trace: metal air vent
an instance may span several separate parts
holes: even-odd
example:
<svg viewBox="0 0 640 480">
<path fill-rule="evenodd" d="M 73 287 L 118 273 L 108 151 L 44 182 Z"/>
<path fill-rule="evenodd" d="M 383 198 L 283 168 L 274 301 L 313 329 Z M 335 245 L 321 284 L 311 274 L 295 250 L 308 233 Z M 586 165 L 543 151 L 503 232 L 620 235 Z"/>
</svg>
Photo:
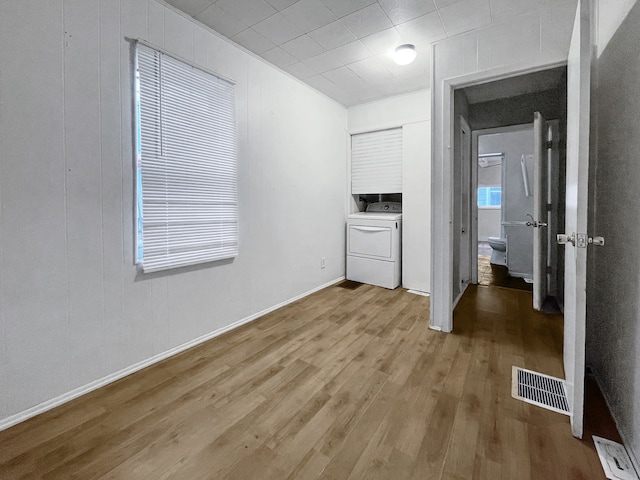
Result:
<svg viewBox="0 0 640 480">
<path fill-rule="evenodd" d="M 561 379 L 513 366 L 512 371 L 512 397 L 566 415 L 571 415 L 566 393 L 565 381 Z"/>
</svg>

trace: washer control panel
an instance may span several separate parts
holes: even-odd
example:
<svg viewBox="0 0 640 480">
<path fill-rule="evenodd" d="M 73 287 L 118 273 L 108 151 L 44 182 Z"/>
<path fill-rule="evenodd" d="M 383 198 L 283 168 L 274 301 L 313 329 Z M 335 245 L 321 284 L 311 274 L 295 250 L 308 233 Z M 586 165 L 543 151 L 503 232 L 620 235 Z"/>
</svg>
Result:
<svg viewBox="0 0 640 480">
<path fill-rule="evenodd" d="M 402 204 L 399 202 L 375 202 L 377 203 L 372 203 L 367 206 L 366 212 L 374 213 L 373 212 L 377 213 L 381 212 L 386 213 L 402 213 Z"/>
</svg>

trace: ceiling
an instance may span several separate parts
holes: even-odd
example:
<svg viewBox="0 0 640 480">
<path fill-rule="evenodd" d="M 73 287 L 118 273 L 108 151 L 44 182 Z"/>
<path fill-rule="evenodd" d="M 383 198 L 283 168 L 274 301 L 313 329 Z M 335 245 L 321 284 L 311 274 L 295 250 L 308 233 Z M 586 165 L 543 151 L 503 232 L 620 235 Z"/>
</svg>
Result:
<svg viewBox="0 0 640 480">
<path fill-rule="evenodd" d="M 542 8 L 544 0 L 165 0 L 170 4 L 221 34 L 346 106 L 412 91 L 428 88 L 430 83 L 430 44 L 451 36 L 481 28 L 495 22 L 503 22 L 511 17 Z M 412 65 L 400 66 L 393 61 L 390 53 L 402 43 L 415 44 L 418 55 Z"/>
<path fill-rule="evenodd" d="M 473 104 L 508 98 L 531 93 L 557 89 L 566 84 L 566 67 L 559 67 L 557 68 L 549 69 L 490 82 L 471 86 L 463 89 L 467 98 L 468 104 Z"/>
</svg>

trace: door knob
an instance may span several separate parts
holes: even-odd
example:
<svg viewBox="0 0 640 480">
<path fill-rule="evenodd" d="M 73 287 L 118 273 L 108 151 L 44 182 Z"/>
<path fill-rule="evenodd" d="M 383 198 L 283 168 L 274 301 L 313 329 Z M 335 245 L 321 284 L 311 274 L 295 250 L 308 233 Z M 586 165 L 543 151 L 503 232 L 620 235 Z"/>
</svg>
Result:
<svg viewBox="0 0 640 480">
<path fill-rule="evenodd" d="M 561 234 L 557 234 L 556 238 L 557 240 L 557 244 L 562 245 L 566 245 L 564 244 L 570 243 L 575 246 L 575 233 L 570 234 L 572 235 Z"/>
<path fill-rule="evenodd" d="M 600 246 L 604 246 L 605 240 L 603 237 L 595 236 L 597 237 L 589 237 L 585 234 L 578 234 L 572 233 L 571 235 L 561 234 L 557 234 L 557 243 L 560 245 L 564 245 L 570 243 L 576 247 L 576 236 L 577 238 L 577 246 L 581 248 L 585 248 L 589 245 Z"/>
<path fill-rule="evenodd" d="M 528 221 L 526 222 L 526 226 L 533 227 L 533 228 L 546 227 L 548 226 L 547 223 L 533 220 L 534 221 Z"/>
<path fill-rule="evenodd" d="M 589 244 L 593 244 L 595 246 L 604 246 L 605 241 L 603 237 L 595 236 L 597 237 L 590 237 L 588 238 L 588 242 Z"/>
</svg>

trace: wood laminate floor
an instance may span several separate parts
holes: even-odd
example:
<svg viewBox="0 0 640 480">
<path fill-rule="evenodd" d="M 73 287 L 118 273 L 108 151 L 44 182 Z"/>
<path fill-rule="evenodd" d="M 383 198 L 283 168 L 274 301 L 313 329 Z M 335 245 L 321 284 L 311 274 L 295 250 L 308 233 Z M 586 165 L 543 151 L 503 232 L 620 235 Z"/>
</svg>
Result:
<svg viewBox="0 0 640 480">
<path fill-rule="evenodd" d="M 562 317 L 533 313 L 530 292 L 490 287 L 470 287 L 455 312 L 455 333 L 443 334 L 427 329 L 429 299 L 400 289 L 392 291 L 366 285 L 356 288 L 330 287 L 229 333 L 0 433 L 0 478 L 5 479 L 288 479 L 490 479 L 527 480 L 603 479 L 603 474 L 591 441 L 571 438 L 568 417 L 514 400 L 510 394 L 512 364 L 562 377 Z M 615 435 L 596 390 L 596 430 Z"/>
<path fill-rule="evenodd" d="M 513 277 L 509 274 L 508 268 L 505 266 L 490 264 L 490 255 L 480 255 L 478 258 L 478 284 L 488 286 L 496 286 L 529 291 L 533 290 L 533 283 L 527 283 L 523 278 Z"/>
</svg>

